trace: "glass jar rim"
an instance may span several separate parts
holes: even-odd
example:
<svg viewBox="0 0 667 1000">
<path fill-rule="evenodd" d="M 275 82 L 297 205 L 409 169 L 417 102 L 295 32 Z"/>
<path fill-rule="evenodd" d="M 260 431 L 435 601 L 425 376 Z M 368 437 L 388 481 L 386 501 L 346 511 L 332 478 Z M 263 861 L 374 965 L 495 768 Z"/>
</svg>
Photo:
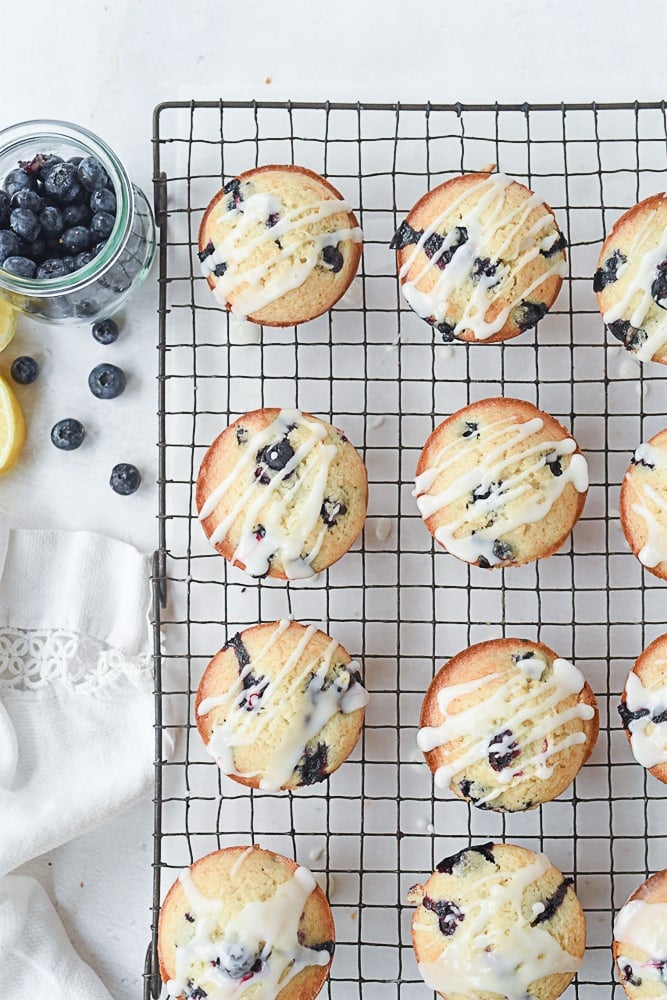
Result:
<svg viewBox="0 0 667 1000">
<path fill-rule="evenodd" d="M 35 298 L 48 298 L 61 294 L 85 289 L 91 282 L 96 281 L 111 268 L 125 244 L 130 233 L 134 214 L 134 194 L 131 182 L 123 163 L 105 141 L 84 127 L 56 119 L 35 119 L 17 123 L 0 130 L 0 156 L 4 156 L 30 142 L 52 141 L 61 143 L 69 141 L 100 160 L 114 183 L 117 205 L 114 226 L 101 252 L 82 268 L 60 278 L 41 279 L 37 278 L 22 278 L 0 268 L 0 287 L 10 292 Z"/>
</svg>

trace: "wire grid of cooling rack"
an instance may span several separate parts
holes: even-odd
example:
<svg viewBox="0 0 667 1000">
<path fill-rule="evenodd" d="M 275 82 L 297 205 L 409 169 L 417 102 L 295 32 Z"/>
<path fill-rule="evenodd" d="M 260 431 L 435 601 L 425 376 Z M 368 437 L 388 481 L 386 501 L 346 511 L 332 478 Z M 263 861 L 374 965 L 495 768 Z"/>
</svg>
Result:
<svg viewBox="0 0 667 1000">
<path fill-rule="evenodd" d="M 665 426 L 664 369 L 652 363 L 640 367 L 604 332 L 590 283 L 601 241 L 613 222 L 631 203 L 665 187 L 667 122 L 664 105 L 440 106 L 325 105 L 205 102 L 164 104 L 156 109 L 154 139 L 157 216 L 160 227 L 160 547 L 156 557 L 157 756 L 154 926 L 161 898 L 182 867 L 217 847 L 256 842 L 308 865 L 328 888 L 339 940 L 325 996 L 416 999 L 425 995 L 410 945 L 407 887 L 429 875 L 438 859 L 474 842 L 498 838 L 544 851 L 561 870 L 573 874 L 588 920 L 588 945 L 583 968 L 569 992 L 588 1000 L 608 996 L 614 982 L 610 945 L 614 912 L 648 873 L 667 866 L 667 790 L 633 762 L 615 710 L 627 671 L 645 645 L 664 630 L 664 589 L 627 550 L 618 523 L 618 488 L 635 446 Z M 431 777 L 415 747 L 416 728 L 423 692 L 443 661 L 470 643 L 504 635 L 540 639 L 580 666 L 598 694 L 602 721 L 599 742 L 575 784 L 557 800 L 527 814 L 495 815 L 433 790 Z M 193 491 L 200 460 L 214 437 L 236 416 L 263 405 L 301 407 L 344 429 L 367 463 L 370 483 L 369 517 L 362 539 L 330 570 L 307 585 L 252 581 L 209 549 L 193 512 Z M 532 187 L 552 206 L 569 243 L 569 272 L 554 308 L 535 330 L 503 345 L 444 345 L 407 307 L 399 293 L 390 238 L 412 203 L 430 186 L 491 163 Z M 494 572 L 464 565 L 432 544 L 410 494 L 418 452 L 436 422 L 468 402 L 501 394 L 526 398 L 570 426 L 590 461 L 591 487 L 583 516 L 562 552 L 534 565 Z M 193 720 L 194 690 L 209 659 L 238 628 L 288 615 L 324 628 L 362 660 L 370 701 L 364 733 L 352 758 L 326 782 L 291 794 L 253 793 L 222 776 L 201 746 Z M 299 163 L 327 176 L 353 205 L 366 235 L 364 254 L 357 283 L 334 311 L 297 329 L 262 329 L 256 346 L 229 344 L 227 315 L 220 311 L 199 273 L 194 252 L 200 216 L 221 183 L 251 166 L 273 162 Z M 160 995 L 153 938 L 147 964 L 146 995 Z M 176 735 L 175 755 L 164 760 L 163 732 Z"/>
</svg>

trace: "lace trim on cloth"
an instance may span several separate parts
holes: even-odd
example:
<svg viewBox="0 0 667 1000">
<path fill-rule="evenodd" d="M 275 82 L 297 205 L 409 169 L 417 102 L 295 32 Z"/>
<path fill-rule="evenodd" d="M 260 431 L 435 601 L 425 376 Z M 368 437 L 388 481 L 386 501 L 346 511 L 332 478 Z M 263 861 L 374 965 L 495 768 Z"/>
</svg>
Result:
<svg viewBox="0 0 667 1000">
<path fill-rule="evenodd" d="M 63 684 L 71 691 L 86 691 L 111 694 L 128 685 L 148 691 L 153 689 L 152 656 L 148 653 L 139 654 L 135 657 L 127 657 L 120 651 L 96 639 L 66 630 L 28 630 L 0 627 L 0 689 L 34 690 L 44 688 L 56 682 Z"/>
</svg>

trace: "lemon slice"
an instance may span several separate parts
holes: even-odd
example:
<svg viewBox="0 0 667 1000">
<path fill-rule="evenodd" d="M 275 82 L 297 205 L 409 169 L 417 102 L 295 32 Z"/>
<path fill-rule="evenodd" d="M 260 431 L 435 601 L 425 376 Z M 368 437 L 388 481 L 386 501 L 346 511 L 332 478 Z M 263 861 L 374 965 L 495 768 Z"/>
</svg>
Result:
<svg viewBox="0 0 667 1000">
<path fill-rule="evenodd" d="M 25 425 L 23 415 L 17 399 L 7 380 L 0 375 L 0 474 L 9 470 L 18 458 L 25 439 Z"/>
<path fill-rule="evenodd" d="M 16 328 L 17 316 L 17 312 L 6 299 L 0 298 L 0 351 L 4 350 L 9 344 L 13 338 Z"/>
</svg>

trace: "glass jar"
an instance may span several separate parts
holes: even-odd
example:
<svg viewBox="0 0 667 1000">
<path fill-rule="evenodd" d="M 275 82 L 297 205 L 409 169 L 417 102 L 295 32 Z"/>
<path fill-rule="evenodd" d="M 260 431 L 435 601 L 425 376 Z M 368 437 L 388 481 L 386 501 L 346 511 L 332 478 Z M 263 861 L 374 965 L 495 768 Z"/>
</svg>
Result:
<svg viewBox="0 0 667 1000">
<path fill-rule="evenodd" d="M 38 154 L 56 154 L 66 160 L 73 156 L 94 156 L 103 164 L 113 184 L 117 207 L 114 227 L 101 251 L 85 266 L 62 277 L 48 279 L 22 278 L 0 268 L 0 294 L 17 309 L 38 320 L 50 323 L 86 323 L 95 318 L 106 317 L 118 310 L 147 274 L 154 258 L 156 243 L 154 217 L 144 192 L 131 182 L 123 165 L 114 152 L 99 138 L 82 127 L 54 120 L 36 120 L 21 123 L 0 131 L 0 185 L 8 172 L 19 166 L 19 161 L 30 161 Z"/>
</svg>

